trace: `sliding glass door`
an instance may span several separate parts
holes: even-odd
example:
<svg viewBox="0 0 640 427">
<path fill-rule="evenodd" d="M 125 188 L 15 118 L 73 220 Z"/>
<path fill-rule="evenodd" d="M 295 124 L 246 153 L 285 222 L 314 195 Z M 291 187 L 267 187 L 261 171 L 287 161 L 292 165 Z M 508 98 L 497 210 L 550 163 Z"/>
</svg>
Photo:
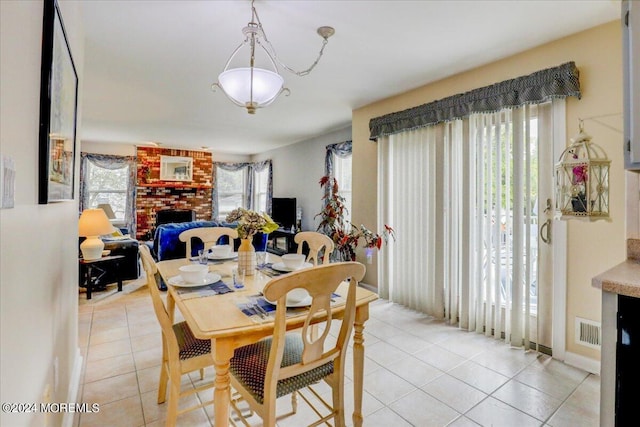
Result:
<svg viewBox="0 0 640 427">
<path fill-rule="evenodd" d="M 468 118 L 383 137 L 379 141 L 379 220 L 395 226 L 398 238 L 382 255 L 379 291 L 382 296 L 459 325 L 463 328 L 504 339 L 512 345 L 529 347 L 531 341 L 551 348 L 553 265 L 551 230 L 552 222 L 553 128 L 551 103 L 472 115 Z"/>
</svg>

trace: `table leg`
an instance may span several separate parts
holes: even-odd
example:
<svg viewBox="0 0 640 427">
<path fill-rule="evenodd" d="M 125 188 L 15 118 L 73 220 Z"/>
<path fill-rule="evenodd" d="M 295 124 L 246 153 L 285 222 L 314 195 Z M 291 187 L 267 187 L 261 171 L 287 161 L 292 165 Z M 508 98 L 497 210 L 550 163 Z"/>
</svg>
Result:
<svg viewBox="0 0 640 427">
<path fill-rule="evenodd" d="M 224 339 L 212 339 L 212 348 L 215 348 L 215 352 L 214 361 L 216 373 L 214 395 L 214 425 L 217 427 L 228 427 L 230 398 L 230 374 L 229 372 L 230 360 L 233 354 L 233 349 L 230 343 L 226 343 Z"/>
<path fill-rule="evenodd" d="M 91 265 L 86 265 L 85 269 L 86 277 L 85 275 L 86 294 L 87 300 L 91 299 L 92 297 L 92 288 L 91 277 L 92 277 L 91 273 L 92 269 Z"/>
<path fill-rule="evenodd" d="M 364 358 L 364 335 L 363 337 L 364 324 L 369 316 L 369 306 L 366 304 L 357 308 L 354 324 L 354 335 L 353 356 L 354 370 L 353 374 L 354 388 L 354 404 L 353 423 L 354 427 L 361 427 L 363 422 L 362 409 Z"/>
<path fill-rule="evenodd" d="M 122 275 L 120 269 L 120 265 L 119 261 L 116 261 L 116 268 L 117 282 L 117 286 L 118 292 L 121 292 L 122 290 Z"/>
</svg>

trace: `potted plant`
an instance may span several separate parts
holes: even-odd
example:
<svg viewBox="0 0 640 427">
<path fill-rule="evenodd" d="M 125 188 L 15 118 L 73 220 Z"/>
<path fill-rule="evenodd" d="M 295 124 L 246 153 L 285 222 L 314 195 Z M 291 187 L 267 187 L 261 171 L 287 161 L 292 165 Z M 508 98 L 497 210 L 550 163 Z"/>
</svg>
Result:
<svg viewBox="0 0 640 427">
<path fill-rule="evenodd" d="M 318 226 L 317 231 L 329 236 L 335 244 L 335 250 L 331 257 L 335 261 L 355 261 L 357 248 L 360 238 L 364 240 L 365 254 L 369 260 L 375 250 L 379 250 L 383 242 L 387 242 L 390 235 L 395 241 L 395 233 L 392 227 L 385 224 L 382 234 L 372 232 L 363 225 L 357 227 L 347 223 L 343 217 L 348 211 L 344 203 L 345 199 L 340 195 L 337 180 L 328 176 L 323 176 L 320 181 L 320 186 L 328 190 L 323 198 L 325 202 L 323 210 L 317 214 L 321 220 Z"/>
</svg>

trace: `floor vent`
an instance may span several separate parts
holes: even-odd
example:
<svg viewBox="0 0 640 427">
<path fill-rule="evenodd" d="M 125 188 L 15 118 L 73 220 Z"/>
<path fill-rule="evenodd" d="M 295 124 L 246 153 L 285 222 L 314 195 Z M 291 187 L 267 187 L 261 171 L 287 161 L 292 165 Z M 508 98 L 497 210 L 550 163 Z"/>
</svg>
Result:
<svg viewBox="0 0 640 427">
<path fill-rule="evenodd" d="M 601 323 L 577 317 L 575 319 L 575 337 L 576 343 L 592 348 L 600 349 L 601 345 Z"/>
</svg>

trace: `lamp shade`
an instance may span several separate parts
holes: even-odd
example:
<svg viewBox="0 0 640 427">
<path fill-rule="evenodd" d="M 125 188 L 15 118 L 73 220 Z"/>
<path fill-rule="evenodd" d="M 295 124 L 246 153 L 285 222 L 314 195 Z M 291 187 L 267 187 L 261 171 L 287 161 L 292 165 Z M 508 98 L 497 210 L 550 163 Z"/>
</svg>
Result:
<svg viewBox="0 0 640 427">
<path fill-rule="evenodd" d="M 79 235 L 84 237 L 97 236 L 111 233 L 113 231 L 113 227 L 110 222 L 104 210 L 100 209 L 85 209 L 80 216 L 78 227 Z"/>
<path fill-rule="evenodd" d="M 78 228 L 80 236 L 87 237 L 86 240 L 81 243 L 80 247 L 84 259 L 88 261 L 101 258 L 104 244 L 98 236 L 111 233 L 113 231 L 113 227 L 108 219 L 104 210 L 100 209 L 87 209 L 82 212 L 79 221 Z"/>
<path fill-rule="evenodd" d="M 268 105 L 279 95 L 283 88 L 284 80 L 279 74 L 265 69 L 244 67 L 246 68 L 236 68 L 227 70 L 220 74 L 218 80 L 220 85 L 227 95 L 239 104 L 244 105 L 254 104 L 257 107 Z"/>
</svg>

